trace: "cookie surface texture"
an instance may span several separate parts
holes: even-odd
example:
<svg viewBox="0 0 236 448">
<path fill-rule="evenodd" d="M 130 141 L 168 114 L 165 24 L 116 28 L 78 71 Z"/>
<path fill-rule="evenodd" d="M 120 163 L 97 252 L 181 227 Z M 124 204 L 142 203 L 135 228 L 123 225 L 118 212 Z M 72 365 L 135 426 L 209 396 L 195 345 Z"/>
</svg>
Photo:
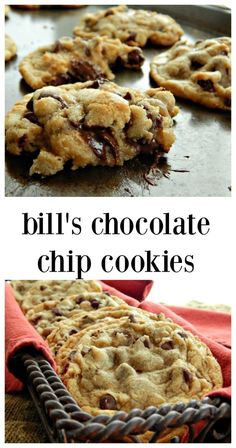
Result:
<svg viewBox="0 0 236 448">
<path fill-rule="evenodd" d="M 231 110 L 231 38 L 227 37 L 219 37 L 221 38 L 209 39 L 202 41 L 198 41 L 194 44 L 186 41 L 178 43 L 169 50 L 156 56 L 151 63 L 151 76 L 159 86 L 163 86 L 169 90 L 175 95 L 180 97 L 185 98 L 210 108 L 227 110 Z"/>
<path fill-rule="evenodd" d="M 150 89 L 145 92 L 119 86 L 108 81 L 96 81 L 53 87 L 46 87 L 26 96 L 16 104 L 6 117 L 6 149 L 11 153 L 19 156 L 22 152 L 37 153 L 30 170 L 30 175 L 37 174 L 43 176 L 49 176 L 63 170 L 65 163 L 70 161 L 72 170 L 90 165 L 95 166 L 99 165 L 112 167 L 119 166 L 143 152 L 153 154 L 154 151 L 168 152 L 175 140 L 173 128 L 173 118 L 178 112 L 173 94 L 161 88 Z"/>
</svg>

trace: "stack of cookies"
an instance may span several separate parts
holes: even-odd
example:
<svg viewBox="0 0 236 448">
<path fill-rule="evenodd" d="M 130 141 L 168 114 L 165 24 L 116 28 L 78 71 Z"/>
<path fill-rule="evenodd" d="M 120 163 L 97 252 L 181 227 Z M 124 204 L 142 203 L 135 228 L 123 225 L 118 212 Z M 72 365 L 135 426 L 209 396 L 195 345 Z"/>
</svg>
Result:
<svg viewBox="0 0 236 448">
<path fill-rule="evenodd" d="M 102 290 L 99 282 L 77 280 L 79 281 L 13 281 L 12 285 L 18 302 L 27 319 L 46 340 L 57 363 L 58 373 L 69 391 L 83 410 L 95 415 L 102 413 L 111 415 L 120 410 L 128 412 L 134 408 L 144 409 L 149 406 L 158 406 L 165 403 L 187 402 L 192 399 L 200 399 L 209 392 L 222 386 L 221 368 L 209 349 L 200 339 L 184 329 L 162 314 L 157 315 L 128 305 L 121 299 Z"/>
</svg>

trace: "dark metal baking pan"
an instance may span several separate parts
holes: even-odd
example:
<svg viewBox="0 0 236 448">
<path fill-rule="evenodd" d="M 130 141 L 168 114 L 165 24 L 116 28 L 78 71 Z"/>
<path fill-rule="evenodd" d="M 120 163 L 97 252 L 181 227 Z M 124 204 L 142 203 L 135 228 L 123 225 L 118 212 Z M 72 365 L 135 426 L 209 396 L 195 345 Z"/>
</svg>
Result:
<svg viewBox="0 0 236 448">
<path fill-rule="evenodd" d="M 182 196 L 229 196 L 231 188 L 231 118 L 229 113 L 210 110 L 183 100 L 176 99 L 182 111 L 176 118 L 175 132 L 176 142 L 168 155 L 162 159 L 150 182 L 146 180 L 151 161 L 138 157 L 121 167 L 112 168 L 96 167 L 89 167 L 72 172 L 68 170 L 47 179 L 32 179 L 28 175 L 29 160 L 25 157 L 6 156 L 6 186 L 5 191 L 7 196 Z M 71 35 L 74 26 L 79 24 L 80 18 L 86 13 L 99 10 L 103 6 L 90 6 L 80 9 L 46 8 L 35 11 L 12 10 L 6 24 L 6 32 L 14 38 L 18 46 L 18 57 L 6 65 L 6 111 L 8 111 L 21 96 L 30 91 L 21 79 L 17 68 L 20 60 L 31 51 L 39 46 L 49 43 L 64 35 Z M 167 13 L 177 18 L 183 27 L 187 38 L 194 40 L 222 35 L 230 35 L 230 28 L 231 15 L 229 10 L 212 6 L 182 5 L 144 5 L 138 7 Z M 149 63 L 153 56 L 162 49 L 149 48 L 144 50 L 146 61 L 142 72 L 123 71 L 117 74 L 115 81 L 119 84 L 144 89 L 150 87 L 149 70 Z"/>
<path fill-rule="evenodd" d="M 198 443 L 209 442 L 221 443 L 230 442 L 231 434 L 231 405 L 220 398 L 209 399 L 205 398 L 200 401 L 192 400 L 188 403 L 164 404 L 158 408 L 152 406 L 144 410 L 134 409 L 127 413 L 120 411 L 113 416 L 101 414 L 94 417 L 84 411 L 78 406 L 48 362 L 37 352 L 24 350 L 16 353 L 8 367 L 13 372 L 15 376 L 21 379 L 27 387 L 39 414 L 44 429 L 51 443 L 92 442 L 100 443 L 105 442 L 130 442 L 139 443 L 138 435 L 146 433 L 147 443 L 155 443 L 162 431 L 171 428 L 188 427 L 189 435 L 188 443 Z M 194 424 L 201 421 L 203 425 L 198 435 L 194 430 Z M 181 442 L 179 437 L 175 436 L 169 441 L 173 443 Z"/>
</svg>

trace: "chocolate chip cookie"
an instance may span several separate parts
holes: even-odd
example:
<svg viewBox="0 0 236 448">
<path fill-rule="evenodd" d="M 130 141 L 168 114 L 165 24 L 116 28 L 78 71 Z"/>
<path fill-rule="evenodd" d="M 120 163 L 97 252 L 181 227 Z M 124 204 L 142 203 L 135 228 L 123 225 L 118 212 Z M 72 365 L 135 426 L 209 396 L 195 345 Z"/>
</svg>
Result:
<svg viewBox="0 0 236 448">
<path fill-rule="evenodd" d="M 67 319 L 55 324 L 54 329 L 47 338 L 47 341 L 54 356 L 55 356 L 60 348 L 68 339 L 71 335 L 76 334 L 83 329 L 92 325 L 96 325 L 96 328 L 101 326 L 104 322 L 108 322 L 116 319 L 120 319 L 121 317 L 128 316 L 131 322 L 135 322 L 136 316 L 149 319 L 153 317 L 155 320 L 155 316 L 137 308 L 131 307 L 125 304 L 121 306 L 118 305 L 119 301 L 115 297 L 115 308 L 111 301 L 108 302 L 109 306 L 106 306 L 96 311 L 90 311 L 87 313 L 82 315 L 77 313 L 76 317 Z M 164 315 L 159 315 L 158 319 L 164 318 Z"/>
<path fill-rule="evenodd" d="M 26 96 L 16 104 L 6 117 L 6 147 L 9 152 L 16 155 L 26 152 L 37 154 L 30 169 L 30 175 L 37 174 L 44 176 L 49 176 L 63 170 L 65 163 L 70 161 L 72 171 L 90 165 L 119 166 L 141 153 L 168 152 L 175 140 L 172 118 L 178 113 L 173 94 L 163 89 L 150 89 L 145 92 L 119 86 L 113 83 L 103 80 L 97 80 L 58 87 L 46 87 Z"/>
<path fill-rule="evenodd" d="M 15 43 L 12 38 L 8 35 L 5 35 L 5 60 L 6 62 L 10 60 L 15 57 L 15 56 L 17 52 L 17 47 Z"/>
<path fill-rule="evenodd" d="M 53 85 L 55 86 L 78 81 L 85 82 L 83 81 L 94 80 L 105 78 L 110 80 L 114 79 L 114 75 L 110 67 L 123 67 L 130 69 L 139 70 L 144 62 L 144 58 L 141 49 L 137 47 L 133 48 L 123 43 L 118 39 L 110 39 L 106 37 L 96 36 L 89 39 L 78 37 L 74 39 L 67 37 L 62 38 L 58 40 L 53 44 L 37 49 L 24 58 L 20 64 L 19 69 L 21 74 L 28 85 L 35 89 L 48 85 Z"/>
<path fill-rule="evenodd" d="M 76 295 L 61 297 L 59 295 L 54 300 L 46 301 L 32 308 L 26 313 L 26 317 L 29 321 L 43 337 L 47 337 L 55 327 L 55 323 L 62 321 L 67 321 L 68 318 L 72 318 L 86 314 L 90 311 L 96 310 L 105 307 L 111 306 L 115 307 L 125 303 L 123 300 L 107 293 L 98 292 L 85 292 Z"/>
<path fill-rule="evenodd" d="M 169 50 L 156 56 L 151 63 L 151 77 L 156 81 L 158 85 L 169 89 L 174 95 L 185 98 L 210 108 L 229 110 L 231 109 L 231 38 L 227 37 L 216 38 L 204 40 L 193 43 L 185 41 L 181 41 Z"/>
<path fill-rule="evenodd" d="M 130 45 L 135 45 L 143 47 L 149 42 L 153 45 L 160 46 L 170 46 L 179 40 L 183 33 L 183 30 L 177 22 L 169 16 L 150 11 L 144 10 L 131 9 L 124 5 L 120 5 L 120 6 L 107 9 L 94 14 L 86 14 L 82 20 L 82 24 L 74 29 L 74 35 L 86 35 L 86 33 L 91 33 L 103 35 L 113 38 L 118 38 L 122 41 Z"/>
<path fill-rule="evenodd" d="M 134 321 L 127 316 L 95 326 L 88 327 L 76 334 L 69 337 L 65 344 L 61 347 L 56 357 L 59 373 L 69 391 L 84 411 L 90 412 L 94 415 L 105 412 L 111 415 L 115 412 L 121 410 L 129 412 L 132 408 L 139 408 L 143 409 L 149 406 L 158 406 L 163 403 L 187 402 L 191 399 L 200 399 L 208 392 L 222 386 L 222 376 L 220 367 L 207 346 L 196 337 L 168 319 L 140 317 L 136 315 Z"/>
<path fill-rule="evenodd" d="M 37 305 L 50 301 L 62 300 L 71 295 L 84 293 L 87 292 L 101 293 L 102 289 L 100 283 L 92 280 L 43 280 L 45 281 L 39 280 L 35 281 L 31 280 L 16 280 L 11 282 L 14 291 L 14 295 L 22 310 L 26 312 Z"/>
</svg>

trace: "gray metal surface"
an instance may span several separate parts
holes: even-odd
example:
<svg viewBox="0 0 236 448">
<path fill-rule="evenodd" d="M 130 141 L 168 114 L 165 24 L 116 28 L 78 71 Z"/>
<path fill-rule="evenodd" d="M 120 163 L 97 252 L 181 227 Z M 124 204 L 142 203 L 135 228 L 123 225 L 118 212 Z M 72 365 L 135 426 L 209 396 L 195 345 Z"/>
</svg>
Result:
<svg viewBox="0 0 236 448">
<path fill-rule="evenodd" d="M 175 132 L 176 142 L 170 152 L 162 161 L 152 177 L 153 186 L 144 179 L 149 170 L 150 162 L 139 157 L 127 163 L 122 167 L 110 168 L 98 167 L 88 167 L 74 172 L 66 171 L 47 179 L 33 179 L 28 176 L 29 159 L 6 155 L 6 196 L 13 196 L 201 196 L 229 196 L 231 181 L 231 118 L 229 113 L 209 110 L 189 102 L 177 99 L 181 112 L 176 118 Z M 17 69 L 19 61 L 28 53 L 38 47 L 52 42 L 62 36 L 71 35 L 74 26 L 78 24 L 83 14 L 100 9 L 103 6 L 89 6 L 81 9 L 47 8 L 32 12 L 12 10 L 6 22 L 6 32 L 11 35 L 18 45 L 18 57 L 6 65 L 6 111 L 10 110 L 16 101 L 24 94 L 30 91 L 21 78 Z M 163 6 L 145 6 L 146 9 L 157 9 L 177 17 L 184 29 L 186 37 L 192 40 L 230 34 L 230 12 L 210 6 Z M 162 49 L 150 48 L 144 51 L 146 61 L 142 72 L 123 71 L 117 74 L 115 81 L 119 84 L 144 89 L 150 87 L 149 66 L 151 58 Z"/>
</svg>

